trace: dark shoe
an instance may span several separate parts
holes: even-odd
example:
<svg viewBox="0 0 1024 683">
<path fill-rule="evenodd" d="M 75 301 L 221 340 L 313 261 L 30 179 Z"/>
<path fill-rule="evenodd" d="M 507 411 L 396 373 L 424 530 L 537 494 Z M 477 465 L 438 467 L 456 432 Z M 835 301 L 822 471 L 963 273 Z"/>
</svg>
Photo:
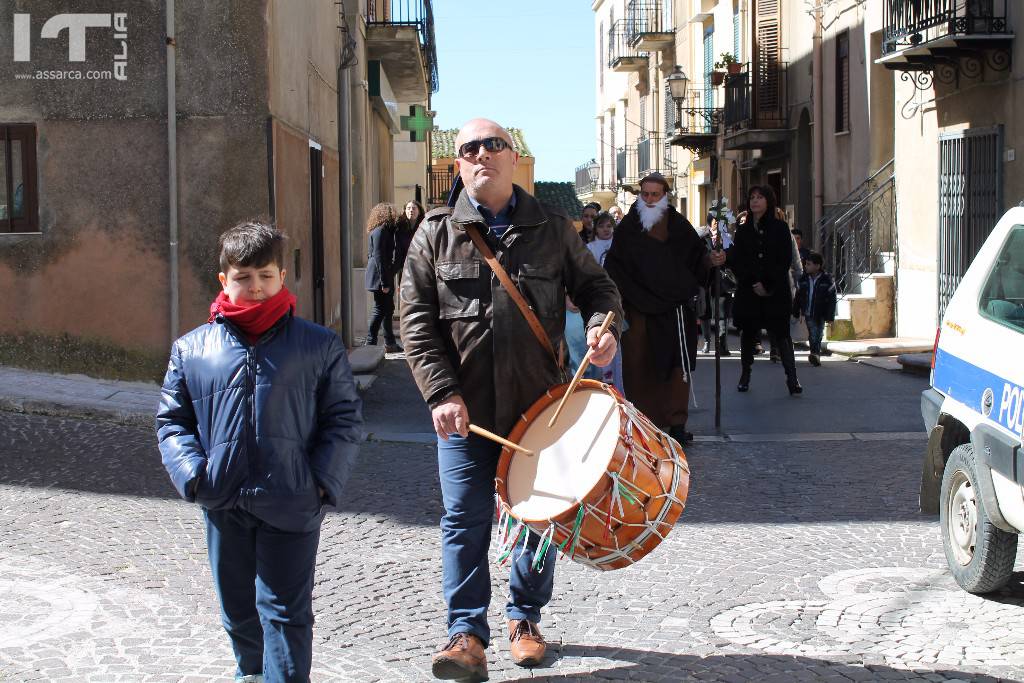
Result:
<svg viewBox="0 0 1024 683">
<path fill-rule="evenodd" d="M 367 337 L 365 341 L 364 345 L 369 346 L 376 346 L 378 343 L 378 339 L 374 338 Z"/>
<path fill-rule="evenodd" d="M 737 386 L 737 390 L 740 392 L 746 392 L 749 390 L 750 378 L 750 370 L 742 370 L 741 377 Z"/>
<path fill-rule="evenodd" d="M 681 444 L 689 443 L 693 441 L 694 435 L 690 432 L 686 431 L 684 425 L 676 425 L 669 428 L 669 436 Z"/>
<path fill-rule="evenodd" d="M 432 661 L 432 672 L 435 678 L 446 680 L 459 680 L 479 682 L 488 681 L 488 677 L 485 648 L 481 639 L 475 635 L 464 633 L 458 633 L 453 635 L 443 649 L 434 655 Z"/>
<path fill-rule="evenodd" d="M 799 380 L 795 378 L 787 381 L 787 387 L 789 391 L 790 395 L 801 394 L 803 390 Z"/>
<path fill-rule="evenodd" d="M 728 348 L 726 335 L 722 334 L 719 338 L 719 343 L 720 355 L 724 357 L 727 356 L 731 356 L 731 353 Z"/>
<path fill-rule="evenodd" d="M 814 354 L 809 354 L 809 362 L 812 366 L 816 366 L 816 367 L 821 365 L 818 355 Z"/>
<path fill-rule="evenodd" d="M 523 667 L 530 667 L 537 666 L 542 663 L 546 650 L 546 644 L 537 624 L 526 620 L 510 620 L 508 622 L 509 631 L 510 651 L 514 663 Z"/>
<path fill-rule="evenodd" d="M 705 341 L 703 344 L 701 351 L 702 353 L 706 354 L 710 353 L 711 350 L 709 341 Z"/>
<path fill-rule="evenodd" d="M 780 357 L 778 353 L 774 348 L 770 350 L 769 358 L 771 362 L 776 363 L 780 362 Z"/>
<path fill-rule="evenodd" d="M 760 355 L 764 353 L 764 349 L 763 344 L 759 342 L 755 344 L 754 349 L 754 354 L 756 355 Z"/>
<path fill-rule="evenodd" d="M 404 348 L 396 341 L 391 342 L 385 342 L 385 353 L 397 353 L 404 352 Z"/>
</svg>

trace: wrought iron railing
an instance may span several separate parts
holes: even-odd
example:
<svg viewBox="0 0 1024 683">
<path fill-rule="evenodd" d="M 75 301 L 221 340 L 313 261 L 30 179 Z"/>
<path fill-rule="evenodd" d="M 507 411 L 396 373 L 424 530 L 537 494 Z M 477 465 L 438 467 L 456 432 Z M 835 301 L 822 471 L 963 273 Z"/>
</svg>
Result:
<svg viewBox="0 0 1024 683">
<path fill-rule="evenodd" d="M 402 26 L 415 28 L 419 34 L 420 44 L 426 66 L 432 92 L 437 92 L 439 85 L 435 34 L 432 7 L 432 0 L 368 0 L 366 20 L 367 26 Z"/>
<path fill-rule="evenodd" d="M 639 177 L 643 177 L 654 171 L 665 172 L 665 149 L 663 136 L 657 132 L 649 132 L 647 136 L 637 141 L 637 169 Z"/>
<path fill-rule="evenodd" d="M 822 240 L 822 249 L 826 270 L 833 273 L 839 293 L 859 293 L 863 277 L 870 273 L 883 271 L 886 265 L 883 260 L 896 258 L 896 186 L 892 160 L 874 174 L 853 192 L 834 206 L 818 223 Z"/>
<path fill-rule="evenodd" d="M 454 169 L 451 165 L 446 169 L 429 168 L 427 203 L 431 205 L 436 206 L 445 204 L 454 181 Z"/>
<path fill-rule="evenodd" d="M 709 101 L 714 103 L 713 90 L 708 98 L 708 91 L 696 89 L 686 91 L 686 97 L 682 100 L 673 100 L 672 119 L 668 122 L 668 129 L 683 133 L 696 134 L 717 134 L 718 123 L 722 120 L 724 110 L 720 107 L 708 106 Z"/>
<path fill-rule="evenodd" d="M 614 184 L 607 182 L 604 177 L 604 168 L 593 159 L 576 167 L 575 174 L 575 184 L 576 194 L 581 196 L 591 194 L 598 191 L 613 191 L 615 188 Z M 596 166 L 597 178 L 593 179 L 591 175 Z"/>
<path fill-rule="evenodd" d="M 783 128 L 787 126 L 788 112 L 787 65 L 783 62 L 762 62 L 745 65 L 739 73 L 726 76 L 725 91 L 724 119 L 727 131 L 733 131 L 745 128 Z"/>
<path fill-rule="evenodd" d="M 639 180 L 637 147 L 633 146 L 628 146 L 623 148 L 619 148 L 616 154 L 616 185 L 619 186 L 625 184 L 629 185 L 634 184 Z"/>
<path fill-rule="evenodd" d="M 627 40 L 631 44 L 637 43 L 644 35 L 675 32 L 671 17 L 672 0 L 631 0 L 627 6 L 626 19 Z"/>
<path fill-rule="evenodd" d="M 1010 32 L 1007 20 L 1007 0 L 884 0 L 882 53 L 886 54 L 944 35 L 1001 34 Z"/>
<path fill-rule="evenodd" d="M 615 22 L 609 30 L 608 37 L 608 59 L 607 64 L 609 68 L 613 68 L 620 62 L 624 60 L 646 59 L 647 55 L 639 51 L 630 44 L 626 20 L 620 20 Z"/>
</svg>

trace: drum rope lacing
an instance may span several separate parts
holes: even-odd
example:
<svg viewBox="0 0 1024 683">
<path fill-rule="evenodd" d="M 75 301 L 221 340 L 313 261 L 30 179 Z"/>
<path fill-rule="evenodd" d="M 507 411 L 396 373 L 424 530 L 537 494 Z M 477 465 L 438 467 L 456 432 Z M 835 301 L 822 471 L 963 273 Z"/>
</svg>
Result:
<svg viewBox="0 0 1024 683">
<path fill-rule="evenodd" d="M 663 458 L 653 451 L 648 439 L 663 433 L 612 386 L 603 385 L 615 399 L 617 406 L 622 412 L 620 420 L 620 434 L 626 453 L 619 470 L 605 472 L 612 480 L 612 489 L 595 503 L 577 502 L 579 506 L 572 528 L 550 519 L 547 529 L 540 535 L 531 567 L 535 571 L 542 571 L 556 531 L 565 535 L 565 540 L 557 546 L 563 556 L 600 570 L 601 565 L 623 560 L 631 564 L 636 561 L 630 554 L 641 548 L 653 534 L 663 541 L 673 525 L 665 520 L 675 506 L 685 509 L 685 502 L 675 495 L 683 473 L 690 474 L 688 465 L 681 455 L 681 449 L 674 440 L 666 436 L 656 437 L 669 451 L 669 458 Z M 536 534 L 536 530 L 517 518 L 496 492 L 495 497 L 499 515 L 498 560 L 501 565 L 507 561 L 522 537 L 523 543 L 519 558 L 525 553 L 531 533 Z M 593 545 L 578 556 L 583 524 L 589 515 L 605 528 L 605 538 L 611 538 L 616 547 Z M 644 509 L 644 523 L 625 522 L 625 509 L 622 498 L 633 505 L 641 505 L 641 497 L 666 500 L 653 520 Z M 635 477 L 638 466 L 643 465 L 653 473 L 661 489 L 661 494 L 651 495 L 623 475 L 630 460 Z M 619 527 L 641 527 L 643 531 L 623 547 L 611 531 L 613 520 Z M 658 463 L 669 460 L 674 466 L 671 487 L 667 489 L 658 472 Z M 590 553 L 596 550 L 605 553 L 598 559 L 590 560 Z M 602 503 L 609 497 L 607 511 L 601 510 Z M 504 484 L 504 480 L 496 476 L 496 483 Z M 668 526 L 668 531 L 662 532 L 660 528 Z M 528 421 L 524 414 L 521 419 Z"/>
</svg>

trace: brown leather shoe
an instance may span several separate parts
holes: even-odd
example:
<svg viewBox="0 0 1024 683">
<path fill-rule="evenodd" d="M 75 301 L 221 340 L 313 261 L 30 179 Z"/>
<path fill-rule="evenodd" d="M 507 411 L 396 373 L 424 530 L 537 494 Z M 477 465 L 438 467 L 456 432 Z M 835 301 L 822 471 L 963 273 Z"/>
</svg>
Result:
<svg viewBox="0 0 1024 683">
<path fill-rule="evenodd" d="M 488 681 L 487 666 L 485 648 L 481 639 L 475 635 L 464 633 L 457 633 L 452 636 L 442 650 L 435 654 L 432 660 L 432 672 L 435 678 L 447 680 L 461 680 L 474 683 Z"/>
<path fill-rule="evenodd" d="M 544 658 L 546 650 L 546 644 L 537 624 L 526 620 L 508 620 L 510 651 L 515 664 L 525 667 L 531 667 L 540 665 Z"/>
</svg>

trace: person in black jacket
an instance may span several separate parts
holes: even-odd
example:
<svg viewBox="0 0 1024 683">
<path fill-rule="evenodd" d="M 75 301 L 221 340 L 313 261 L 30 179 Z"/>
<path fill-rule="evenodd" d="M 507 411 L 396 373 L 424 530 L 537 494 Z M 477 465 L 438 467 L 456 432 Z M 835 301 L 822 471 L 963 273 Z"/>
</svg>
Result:
<svg viewBox="0 0 1024 683">
<path fill-rule="evenodd" d="M 311 669 L 314 612 L 312 604 L 313 576 L 321 525 L 327 506 L 337 507 L 359 449 L 362 422 L 360 402 L 344 345 L 334 331 L 294 316 L 295 298 L 284 285 L 284 238 L 273 226 L 247 221 L 225 232 L 220 238 L 221 292 L 211 306 L 210 321 L 174 341 L 155 420 L 162 462 L 180 497 L 202 505 L 212 574 L 222 612 L 222 623 L 230 638 L 237 663 L 236 680 L 308 682 Z"/>
<path fill-rule="evenodd" d="M 733 319 L 741 334 L 742 373 L 737 388 L 740 392 L 748 392 L 755 348 L 761 328 L 767 331 L 782 360 L 790 394 L 800 394 L 802 389 L 796 374 L 794 353 L 789 324 L 792 301 L 789 274 L 793 258 L 793 239 L 787 224 L 776 216 L 776 197 L 770 186 L 752 186 L 748 192 L 748 211 L 738 227 L 733 246 L 727 250 L 727 266 L 736 274 L 738 281 L 733 307 Z"/>
<path fill-rule="evenodd" d="M 416 200 L 410 200 L 405 204 L 403 214 L 398 218 L 395 242 L 395 265 L 396 289 L 400 290 L 400 286 L 406 257 L 414 235 L 425 215 L 423 207 Z"/>
<path fill-rule="evenodd" d="M 373 294 L 374 303 L 365 345 L 377 345 L 379 329 L 383 326 L 385 341 L 385 350 L 390 353 L 401 351 L 402 347 L 398 345 L 393 328 L 395 274 L 396 258 L 396 236 L 398 217 L 394 205 L 387 203 L 378 203 L 371 211 L 366 226 L 369 235 L 368 246 L 368 257 L 365 275 L 365 288 Z"/>
<path fill-rule="evenodd" d="M 821 254 L 810 251 L 805 259 L 805 271 L 799 282 L 793 309 L 793 314 L 796 319 L 803 315 L 807 329 L 810 348 L 809 361 L 813 366 L 820 366 L 821 344 L 825 323 L 834 321 L 837 303 L 836 287 L 831 275 L 823 270 L 823 258 Z"/>
</svg>

